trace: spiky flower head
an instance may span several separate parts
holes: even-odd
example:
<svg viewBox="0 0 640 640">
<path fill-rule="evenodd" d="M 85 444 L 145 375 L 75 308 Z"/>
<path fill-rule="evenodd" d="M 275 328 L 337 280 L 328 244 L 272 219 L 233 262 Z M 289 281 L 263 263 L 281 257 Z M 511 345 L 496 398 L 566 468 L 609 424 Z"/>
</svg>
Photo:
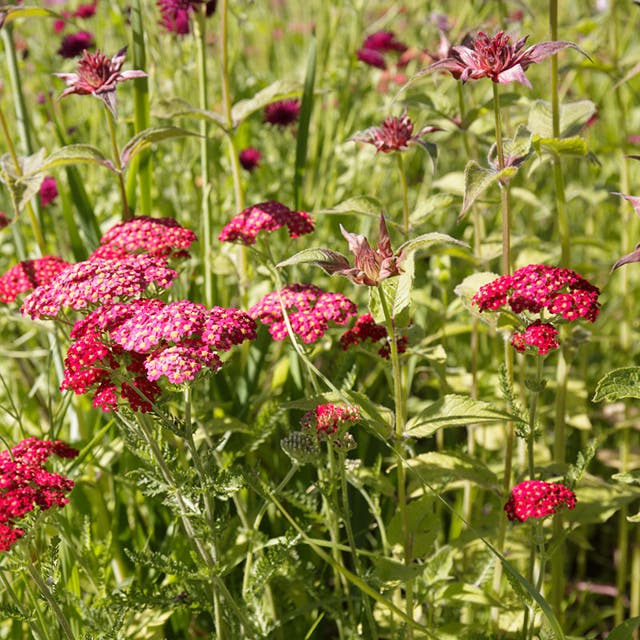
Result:
<svg viewBox="0 0 640 640">
<path fill-rule="evenodd" d="M 147 75 L 144 71 L 136 70 L 121 71 L 126 55 L 127 47 L 123 47 L 111 58 L 103 54 L 99 50 L 94 53 L 84 50 L 83 57 L 79 60 L 76 73 L 59 73 L 53 74 L 64 80 L 67 85 L 60 98 L 73 94 L 86 95 L 93 95 L 103 101 L 115 119 L 117 115 L 116 104 L 116 91 L 117 83 L 132 79 L 146 77 Z"/>
<path fill-rule="evenodd" d="M 560 483 L 553 483 L 537 480 L 529 480 L 520 483 L 513 487 L 510 497 L 504 508 L 509 520 L 516 520 L 523 522 L 529 518 L 540 519 L 552 515 L 564 506 L 571 510 L 575 508 L 576 502 L 576 495 L 572 490 Z"/>
</svg>

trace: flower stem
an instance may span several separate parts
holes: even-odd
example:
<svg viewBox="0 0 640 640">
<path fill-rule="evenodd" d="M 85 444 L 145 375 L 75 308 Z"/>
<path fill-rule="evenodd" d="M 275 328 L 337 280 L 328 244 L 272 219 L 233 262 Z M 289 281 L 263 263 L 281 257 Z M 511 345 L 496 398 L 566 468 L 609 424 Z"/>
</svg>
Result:
<svg viewBox="0 0 640 640">
<path fill-rule="evenodd" d="M 507 185 L 500 182 L 501 198 L 502 226 L 502 275 L 510 274 L 511 268 L 510 219 L 510 207 L 509 190 Z M 505 168 L 504 151 L 501 120 L 499 92 L 497 83 L 492 83 L 493 91 L 496 145 L 499 172 Z"/>
<path fill-rule="evenodd" d="M 393 154 L 396 156 L 400 177 L 402 194 L 403 212 L 403 231 L 406 237 L 409 232 L 409 218 L 408 195 L 408 190 L 403 158 L 400 152 Z"/>
<path fill-rule="evenodd" d="M 123 175 L 123 171 L 117 139 L 114 116 L 109 108 L 105 106 L 109 131 L 112 150 L 114 165 L 118 179 L 119 188 L 121 196 L 123 209 L 123 214 L 122 219 L 126 220 L 131 218 L 131 214 L 128 203 L 124 179 Z"/>
</svg>

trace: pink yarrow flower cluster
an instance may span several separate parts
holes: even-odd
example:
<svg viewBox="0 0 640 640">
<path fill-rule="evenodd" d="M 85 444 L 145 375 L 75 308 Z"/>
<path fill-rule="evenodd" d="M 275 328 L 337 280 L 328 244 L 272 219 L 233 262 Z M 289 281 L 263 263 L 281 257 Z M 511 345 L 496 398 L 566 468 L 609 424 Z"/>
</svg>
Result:
<svg viewBox="0 0 640 640">
<path fill-rule="evenodd" d="M 62 507 L 68 502 L 67 493 L 75 486 L 73 481 L 61 475 L 47 471 L 44 466 L 48 459 L 54 454 L 62 458 L 71 459 L 77 456 L 79 452 L 60 441 L 46 441 L 29 438 L 19 443 L 10 450 L 0 451 L 0 551 L 8 551 L 15 542 L 25 535 L 25 530 L 18 526 L 18 521 L 37 507 L 44 511 L 56 506 Z"/>
<path fill-rule="evenodd" d="M 21 261 L 0 277 L 0 302 L 7 303 L 13 302 L 20 294 L 33 290 L 40 286 L 48 283 L 59 274 L 72 265 L 55 256 L 43 256 L 45 257 Z"/>
<path fill-rule="evenodd" d="M 346 430 L 361 419 L 359 408 L 354 406 L 338 405 L 327 403 L 319 405 L 314 409 L 305 413 L 301 421 L 301 431 L 314 434 L 318 441 L 329 441 L 340 448 L 352 448 L 355 444 L 351 435 Z"/>
<path fill-rule="evenodd" d="M 135 410 L 150 411 L 154 400 L 161 393 L 156 381 L 163 377 L 173 384 L 180 385 L 193 381 L 198 373 L 204 369 L 216 372 L 223 364 L 218 353 L 228 351 L 233 346 L 256 338 L 256 326 L 254 320 L 241 310 L 218 307 L 208 309 L 203 305 L 184 300 L 167 303 L 157 299 L 140 299 L 129 302 L 103 305 L 75 324 L 71 334 L 73 342 L 67 354 L 62 388 L 82 394 L 94 389 L 94 405 L 106 411 L 117 409 L 118 397 L 128 401 Z"/>
<path fill-rule="evenodd" d="M 249 316 L 269 326 L 269 332 L 275 340 L 284 340 L 288 334 L 283 308 L 287 311 L 288 318 L 293 332 L 300 336 L 305 343 L 313 343 L 322 337 L 328 329 L 330 322 L 343 326 L 349 318 L 356 315 L 356 305 L 342 294 L 325 292 L 317 286 L 309 284 L 291 284 L 280 290 L 268 294 L 259 302 L 249 309 Z"/>
<path fill-rule="evenodd" d="M 510 497 L 504 508 L 509 520 L 516 520 L 523 522 L 530 518 L 540 519 L 552 515 L 564 506 L 571 510 L 575 508 L 576 502 L 576 495 L 572 490 L 560 483 L 553 483 L 537 480 L 529 480 L 520 483 L 513 487 Z"/>
<path fill-rule="evenodd" d="M 267 201 L 249 207 L 233 218 L 222 230 L 218 237 L 221 242 L 240 242 L 246 245 L 255 245 L 257 234 L 262 231 L 271 232 L 282 227 L 287 226 L 290 238 L 295 238 L 312 232 L 314 228 L 313 220 L 308 213 L 301 211 L 292 211 L 284 205 L 275 201 Z"/>
<path fill-rule="evenodd" d="M 339 341 L 343 349 L 346 350 L 352 345 L 359 345 L 370 339 L 371 343 L 383 341 L 383 345 L 378 350 L 378 354 L 382 357 L 388 359 L 390 356 L 390 347 L 387 330 L 385 326 L 375 322 L 372 315 L 368 313 L 357 318 L 353 327 L 345 332 L 341 337 Z M 408 340 L 406 336 L 402 336 L 397 339 L 397 345 L 398 353 L 405 353 L 408 344 Z"/>
</svg>

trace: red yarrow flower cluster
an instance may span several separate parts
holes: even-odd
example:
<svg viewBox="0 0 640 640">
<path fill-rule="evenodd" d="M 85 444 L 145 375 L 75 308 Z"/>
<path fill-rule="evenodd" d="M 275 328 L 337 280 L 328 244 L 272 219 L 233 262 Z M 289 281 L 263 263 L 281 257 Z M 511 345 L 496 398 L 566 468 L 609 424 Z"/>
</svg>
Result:
<svg viewBox="0 0 640 640">
<path fill-rule="evenodd" d="M 345 430 L 361 419 L 359 408 L 355 406 L 337 405 L 328 403 L 319 405 L 314 409 L 305 413 L 301 421 L 302 432 L 313 433 L 319 442 L 328 440 L 341 448 L 352 448 L 355 444 L 351 435 Z"/>
<path fill-rule="evenodd" d="M 0 277 L 0 302 L 7 303 L 13 302 L 19 294 L 29 291 L 46 284 L 71 265 L 63 260 L 55 256 L 45 256 L 40 258 L 21 261 Z"/>
<path fill-rule="evenodd" d="M 407 46 L 403 43 L 397 40 L 395 34 L 390 31 L 378 31 L 366 37 L 361 47 L 356 53 L 358 59 L 366 64 L 383 70 L 387 68 L 387 65 L 384 54 L 394 51 L 401 53 L 407 51 Z"/>
<path fill-rule="evenodd" d="M 503 306 L 509 306 L 514 313 L 519 314 L 525 311 L 536 314 L 544 310 L 558 318 L 568 321 L 573 321 L 583 318 L 593 323 L 599 314 L 600 306 L 598 300 L 600 290 L 571 269 L 553 267 L 537 264 L 532 264 L 517 270 L 511 275 L 504 275 L 481 287 L 471 301 L 478 306 L 481 311 L 498 309 Z"/>
<path fill-rule="evenodd" d="M 356 315 L 356 305 L 342 294 L 325 292 L 317 286 L 309 284 L 291 284 L 280 290 L 268 294 L 259 302 L 249 309 L 249 316 L 269 326 L 269 332 L 275 340 L 284 340 L 288 334 L 283 311 L 283 307 L 287 312 L 289 322 L 294 333 L 300 336 L 305 343 L 313 343 L 322 337 L 328 329 L 330 322 L 343 326 L 349 318 Z"/>
<path fill-rule="evenodd" d="M 136 254 L 118 259 L 93 259 L 73 264 L 48 282 L 40 286 L 25 299 L 21 310 L 23 314 L 35 319 L 45 317 L 52 318 L 57 316 L 63 307 L 77 310 L 84 309 L 90 305 L 99 305 L 122 299 L 138 297 L 152 284 L 162 288 L 168 288 L 178 273 L 168 267 L 164 258 L 145 254 Z"/>
<path fill-rule="evenodd" d="M 139 252 L 145 252 L 155 256 L 184 258 L 189 256 L 188 249 L 197 238 L 195 233 L 191 230 L 183 227 L 173 218 L 153 218 L 149 216 L 136 216 L 115 225 L 104 234 L 100 241 L 102 245 L 92 257 L 118 257 Z M 124 255 L 118 255 L 118 249 L 124 249 Z"/>
<path fill-rule="evenodd" d="M 292 211 L 284 205 L 275 201 L 267 201 L 249 207 L 233 218 L 222 230 L 218 237 L 221 242 L 240 242 L 246 245 L 253 245 L 256 241 L 256 237 L 260 231 L 270 232 L 287 225 L 290 238 L 294 238 L 310 233 L 314 230 L 314 224 L 310 215 L 302 211 Z"/>
<path fill-rule="evenodd" d="M 537 480 L 529 480 L 520 483 L 513 488 L 509 499 L 504 508 L 509 520 L 517 520 L 523 522 L 530 518 L 540 519 L 555 513 L 564 505 L 571 510 L 575 508 L 576 502 L 576 495 L 572 490 L 560 483 L 553 483 Z"/>
<path fill-rule="evenodd" d="M 264 110 L 264 122 L 284 128 L 297 122 L 300 112 L 300 100 L 296 99 L 289 99 L 272 103 L 266 106 Z"/>
<path fill-rule="evenodd" d="M 525 352 L 529 346 L 537 351 L 538 355 L 545 355 L 551 350 L 559 348 L 559 342 L 557 341 L 558 331 L 551 323 L 544 323 L 538 320 L 526 328 L 524 332 L 515 332 L 512 337 L 511 343 L 518 352 Z"/>
<path fill-rule="evenodd" d="M 375 322 L 372 315 L 368 313 L 357 318 L 353 327 L 345 332 L 341 337 L 339 341 L 343 349 L 346 350 L 352 345 L 358 345 L 368 340 L 375 342 L 384 341 L 383 345 L 378 350 L 378 354 L 387 359 L 390 357 L 390 347 L 387 330 L 385 326 Z M 405 353 L 408 344 L 408 340 L 406 336 L 402 336 L 397 339 L 397 345 L 398 353 Z"/>
<path fill-rule="evenodd" d="M 60 441 L 46 441 L 30 438 L 21 442 L 10 450 L 0 451 L 0 551 L 8 551 L 13 544 L 25 534 L 24 529 L 18 527 L 17 522 L 37 507 L 41 510 L 47 510 L 55 506 L 63 506 L 68 502 L 67 493 L 75 486 L 73 481 L 61 475 L 47 471 L 43 466 L 52 454 L 69 459 L 76 457 L 79 452 Z"/>
</svg>

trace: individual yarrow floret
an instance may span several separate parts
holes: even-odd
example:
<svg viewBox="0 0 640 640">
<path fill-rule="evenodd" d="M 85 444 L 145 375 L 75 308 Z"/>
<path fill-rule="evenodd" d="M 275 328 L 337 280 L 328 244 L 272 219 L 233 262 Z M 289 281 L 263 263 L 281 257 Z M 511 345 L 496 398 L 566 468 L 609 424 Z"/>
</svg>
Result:
<svg viewBox="0 0 640 640">
<path fill-rule="evenodd" d="M 530 518 L 539 519 L 555 514 L 560 508 L 565 507 L 572 511 L 576 504 L 576 495 L 572 490 L 560 483 L 553 483 L 537 480 L 529 480 L 520 483 L 513 487 L 510 497 L 504 508 L 509 520 L 523 522 Z"/>
<path fill-rule="evenodd" d="M 15 265 L 0 277 L 0 302 L 11 303 L 21 294 L 35 289 L 50 282 L 56 276 L 67 269 L 71 264 L 55 256 L 45 256 L 41 258 L 24 260 Z"/>
<path fill-rule="evenodd" d="M 389 359 L 390 355 L 390 347 L 387 330 L 384 325 L 377 324 L 370 313 L 362 315 L 356 319 L 354 326 L 346 331 L 340 338 L 339 343 L 345 351 L 351 346 L 361 344 L 368 340 L 372 342 L 383 342 L 382 346 L 378 349 L 378 354 L 384 358 Z M 408 345 L 408 338 L 404 336 L 397 337 L 397 347 L 398 353 L 404 353 Z"/>
<path fill-rule="evenodd" d="M 67 459 L 71 459 L 77 456 L 79 452 L 61 441 L 46 441 L 28 437 L 11 449 L 0 452 L 0 551 L 8 551 L 15 542 L 25 535 L 25 530 L 19 527 L 17 522 L 37 507 L 42 511 L 47 510 L 55 506 L 62 507 L 69 501 L 67 495 L 74 486 L 74 482 L 65 476 L 47 471 L 44 465 L 52 455 Z"/>
<path fill-rule="evenodd" d="M 310 215 L 302 211 L 292 211 L 286 206 L 276 201 L 267 201 L 249 207 L 233 218 L 222 230 L 218 237 L 221 242 L 239 242 L 246 245 L 255 245 L 257 234 L 262 231 L 271 232 L 282 227 L 287 226 L 290 238 L 297 238 L 303 235 L 310 233 L 314 230 L 314 224 Z"/>
<path fill-rule="evenodd" d="M 342 294 L 325 292 L 315 285 L 298 283 L 289 285 L 278 291 L 269 293 L 259 302 L 251 307 L 248 312 L 251 317 L 269 326 L 269 332 L 275 340 L 284 340 L 288 334 L 283 308 L 286 310 L 291 329 L 307 343 L 313 343 L 320 339 L 328 329 L 330 322 L 343 326 L 349 318 L 356 315 L 356 305 Z"/>
</svg>

